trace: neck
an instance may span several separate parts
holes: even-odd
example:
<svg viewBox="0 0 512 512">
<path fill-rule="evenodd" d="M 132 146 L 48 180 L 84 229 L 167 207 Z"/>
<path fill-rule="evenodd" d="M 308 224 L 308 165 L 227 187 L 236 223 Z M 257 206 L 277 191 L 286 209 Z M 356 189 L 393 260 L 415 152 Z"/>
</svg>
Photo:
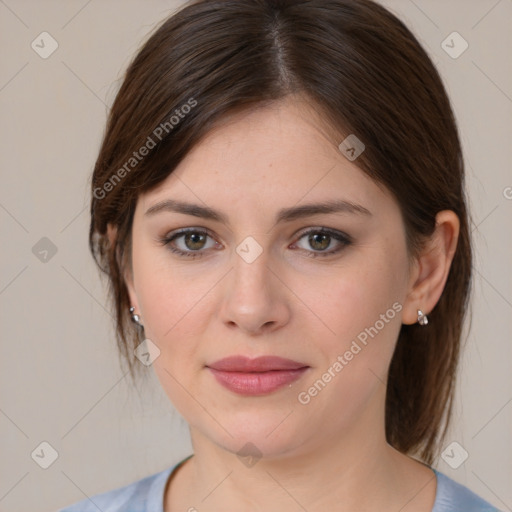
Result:
<svg viewBox="0 0 512 512">
<path fill-rule="evenodd" d="M 323 433 L 305 441 L 293 450 L 244 463 L 237 455 L 213 442 L 196 429 L 191 428 L 192 443 L 194 447 L 194 456 L 186 462 L 180 483 L 174 486 L 175 499 L 167 510 L 199 510 L 203 511 L 226 510 L 279 510 L 283 512 L 302 510 L 310 512 L 333 510 L 344 512 L 379 510 L 431 511 L 435 496 L 435 476 L 428 467 L 398 452 L 387 443 L 385 438 L 383 412 L 376 418 L 375 409 L 370 407 L 366 410 L 368 416 L 343 432 Z M 376 429 L 375 425 L 382 425 L 383 429 Z"/>
</svg>

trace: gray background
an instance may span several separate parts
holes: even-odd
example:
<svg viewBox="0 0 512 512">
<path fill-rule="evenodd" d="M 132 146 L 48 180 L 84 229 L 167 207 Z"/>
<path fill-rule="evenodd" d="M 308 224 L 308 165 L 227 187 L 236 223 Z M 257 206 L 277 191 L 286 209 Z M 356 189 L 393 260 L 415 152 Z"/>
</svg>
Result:
<svg viewBox="0 0 512 512">
<path fill-rule="evenodd" d="M 0 69 L 1 151 L 0 225 L 2 230 L 0 289 L 0 322 L 2 335 L 0 381 L 0 511 L 49 511 L 160 471 L 192 453 L 186 423 L 172 407 L 149 367 L 149 384 L 134 390 L 119 367 L 106 295 L 87 248 L 88 212 L 88 182 L 104 128 L 107 109 L 112 103 L 126 65 L 154 26 L 182 2 L 158 0 L 76 0 L 58 1 L 0 0 L 1 65 Z M 441 457 L 434 466 L 504 510 L 512 510 L 512 458 L 511 255 L 512 175 L 510 171 L 512 119 L 511 0 L 387 0 L 382 2 L 403 20 L 425 46 L 443 76 L 458 119 L 467 166 L 467 181 L 474 221 L 472 228 L 476 250 L 472 329 L 462 361 L 454 423 L 445 446 L 456 440 L 470 454 L 467 460 L 454 470 Z M 454 59 L 440 45 L 455 30 L 470 44 L 467 50 Z M 58 42 L 58 49 L 44 60 L 31 46 L 33 40 L 45 52 L 51 48 L 47 35 L 43 46 L 40 35 L 45 30 Z M 39 443 L 48 442 L 59 456 L 46 470 L 38 465 L 49 461 L 50 449 Z"/>
</svg>

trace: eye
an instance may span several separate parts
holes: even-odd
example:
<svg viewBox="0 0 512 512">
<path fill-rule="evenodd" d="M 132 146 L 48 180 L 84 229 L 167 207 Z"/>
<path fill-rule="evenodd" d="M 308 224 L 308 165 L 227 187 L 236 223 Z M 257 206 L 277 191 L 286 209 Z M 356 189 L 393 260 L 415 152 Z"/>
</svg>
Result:
<svg viewBox="0 0 512 512">
<path fill-rule="evenodd" d="M 299 241 L 307 237 L 307 242 L 314 251 L 310 251 L 309 249 L 303 249 L 308 252 L 307 257 L 324 257 L 336 254 L 352 243 L 351 238 L 343 233 L 326 228 L 314 228 L 305 232 L 300 236 Z M 333 240 L 338 241 L 338 248 L 327 251 Z"/>
<path fill-rule="evenodd" d="M 208 238 L 214 239 L 207 230 L 196 228 L 186 228 L 170 234 L 159 241 L 164 245 L 168 247 L 170 251 L 181 256 L 193 258 L 201 257 L 206 250 L 214 247 L 217 243 L 215 240 L 209 247 L 207 243 Z M 326 257 L 336 254 L 352 243 L 351 238 L 346 234 L 327 228 L 314 228 L 300 234 L 299 241 L 307 237 L 307 242 L 313 251 L 307 248 L 300 248 L 305 252 L 307 257 Z M 337 242 L 338 248 L 327 250 L 332 244 L 333 240 Z"/>
<path fill-rule="evenodd" d="M 161 244 L 168 246 L 169 250 L 179 255 L 194 258 L 201 255 L 201 249 L 208 249 L 212 247 L 206 247 L 206 242 L 207 238 L 211 238 L 210 234 L 207 231 L 195 228 L 188 229 L 183 229 L 162 239 Z M 179 239 L 182 243 L 182 247 L 175 247 L 181 245 L 174 242 Z"/>
</svg>

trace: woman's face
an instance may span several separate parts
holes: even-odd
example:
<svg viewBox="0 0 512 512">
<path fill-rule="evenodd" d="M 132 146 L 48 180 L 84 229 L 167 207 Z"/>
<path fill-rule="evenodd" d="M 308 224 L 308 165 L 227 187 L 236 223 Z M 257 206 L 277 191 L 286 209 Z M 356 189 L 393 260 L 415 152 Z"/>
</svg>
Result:
<svg viewBox="0 0 512 512">
<path fill-rule="evenodd" d="M 133 225 L 132 277 L 128 278 L 131 301 L 143 322 L 146 336 L 161 350 L 153 365 L 164 391 L 195 432 L 234 453 L 250 442 L 269 457 L 319 446 L 342 431 L 381 432 L 384 427 L 384 401 L 387 370 L 402 322 L 403 309 L 411 284 L 406 250 L 404 228 L 398 204 L 343 155 L 338 147 L 323 136 L 312 112 L 299 103 L 282 101 L 269 108 L 237 115 L 216 128 L 196 146 L 161 185 L 138 199 Z M 240 355 L 252 358 L 269 355 L 293 360 L 304 369 L 236 375 L 211 369 L 219 359 Z M 326 213 L 304 213 L 303 206 L 344 200 L 363 208 Z M 170 200 L 216 211 L 217 219 L 172 211 Z M 181 229 L 195 230 L 168 241 Z M 284 209 L 300 213 L 283 215 Z M 181 256 L 171 249 L 185 251 Z"/>
</svg>

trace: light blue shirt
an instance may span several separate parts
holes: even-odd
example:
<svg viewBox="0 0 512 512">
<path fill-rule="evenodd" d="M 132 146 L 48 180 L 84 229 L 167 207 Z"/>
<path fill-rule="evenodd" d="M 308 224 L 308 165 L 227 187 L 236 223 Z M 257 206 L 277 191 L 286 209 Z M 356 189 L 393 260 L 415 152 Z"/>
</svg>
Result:
<svg viewBox="0 0 512 512">
<path fill-rule="evenodd" d="M 164 494 L 166 484 L 173 471 L 181 464 L 189 459 L 192 455 L 174 466 L 125 486 L 85 499 L 56 512 L 163 512 Z M 434 506 L 431 512 L 500 512 L 499 510 L 475 494 L 466 487 L 454 481 L 447 476 L 432 468 L 437 478 L 437 488 Z"/>
</svg>

